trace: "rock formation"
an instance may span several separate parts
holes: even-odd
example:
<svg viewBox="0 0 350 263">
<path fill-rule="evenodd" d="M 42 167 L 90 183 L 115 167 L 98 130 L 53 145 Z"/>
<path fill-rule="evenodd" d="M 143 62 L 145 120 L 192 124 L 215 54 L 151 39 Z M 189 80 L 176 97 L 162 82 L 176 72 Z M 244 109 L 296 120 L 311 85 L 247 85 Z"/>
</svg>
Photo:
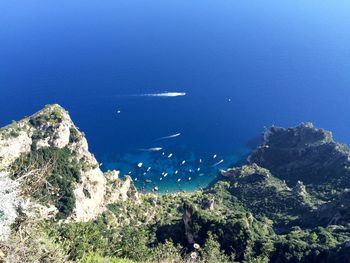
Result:
<svg viewBox="0 0 350 263">
<path fill-rule="evenodd" d="M 21 178 L 10 179 L 15 161 L 33 152 L 43 149 L 67 149 L 68 157 L 78 164 L 79 175 L 79 179 L 74 185 L 74 194 L 75 200 L 74 209 L 69 217 L 73 221 L 86 221 L 92 219 L 105 210 L 105 204 L 119 200 L 126 200 L 130 190 L 136 198 L 137 194 L 132 182 L 131 178 L 122 179 L 114 178 L 113 188 L 107 185 L 107 178 L 100 169 L 97 161 L 93 155 L 88 151 L 88 144 L 83 134 L 73 123 L 67 111 L 58 105 L 49 105 L 37 113 L 18 122 L 14 122 L 0 130 L 0 199 L 1 197 L 0 211 L 5 215 L 4 224 L 7 225 L 13 221 L 15 217 L 15 209 L 25 200 L 31 200 L 32 206 L 37 208 L 41 216 L 57 213 L 56 208 L 50 203 L 38 204 L 32 199 L 30 195 L 23 195 L 19 194 L 23 177 L 39 177 L 38 174 L 46 176 L 50 173 L 49 166 L 47 173 L 41 173 L 35 169 L 26 171 L 27 174 L 22 175 Z"/>
</svg>

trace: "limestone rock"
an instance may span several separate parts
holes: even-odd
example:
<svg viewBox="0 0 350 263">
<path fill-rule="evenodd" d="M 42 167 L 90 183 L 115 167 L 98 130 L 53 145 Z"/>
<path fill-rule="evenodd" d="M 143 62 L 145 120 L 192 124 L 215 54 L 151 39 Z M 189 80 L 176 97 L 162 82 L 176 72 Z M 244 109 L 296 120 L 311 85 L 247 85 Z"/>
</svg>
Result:
<svg viewBox="0 0 350 263">
<path fill-rule="evenodd" d="M 5 173 L 0 173 L 0 241 L 4 240 L 9 236 L 11 229 L 11 225 L 15 220 L 17 216 L 18 210 L 22 210 L 24 203 L 22 199 L 18 197 L 18 190 L 19 186 L 17 182 L 10 180 Z"/>
<path fill-rule="evenodd" d="M 129 196 L 137 197 L 137 192 L 130 177 L 123 180 L 118 179 L 118 172 L 112 172 L 115 183 L 107 187 L 107 178 L 100 169 L 97 161 L 93 155 L 89 152 L 87 140 L 84 136 L 74 124 L 69 115 L 60 105 L 48 105 L 42 110 L 18 122 L 14 122 L 0 130 L 0 172 L 8 174 L 2 177 L 0 184 L 0 191 L 7 191 L 3 184 L 9 185 L 10 189 L 18 189 L 13 187 L 20 187 L 17 182 L 10 180 L 9 177 L 11 166 L 15 160 L 24 154 L 46 147 L 52 147 L 60 149 L 66 148 L 70 150 L 72 158 L 81 165 L 80 174 L 80 179 L 75 185 L 74 193 L 75 197 L 75 208 L 72 215 L 70 216 L 70 220 L 79 221 L 86 221 L 94 218 L 106 209 L 105 204 L 119 200 L 126 200 Z M 38 211 L 40 215 L 47 217 L 51 217 L 58 211 L 50 204 L 44 205 L 40 205 L 34 202 L 30 205 L 32 209 Z M 4 205 L 10 202 L 12 207 L 16 207 L 20 199 L 18 191 L 13 190 L 10 195 L 2 196 L 13 201 L 3 202 Z M 12 222 L 15 217 L 15 209 L 10 209 L 8 213 L 10 220 L 7 222 Z M 30 196 L 26 196 L 27 200 L 31 200 Z"/>
</svg>

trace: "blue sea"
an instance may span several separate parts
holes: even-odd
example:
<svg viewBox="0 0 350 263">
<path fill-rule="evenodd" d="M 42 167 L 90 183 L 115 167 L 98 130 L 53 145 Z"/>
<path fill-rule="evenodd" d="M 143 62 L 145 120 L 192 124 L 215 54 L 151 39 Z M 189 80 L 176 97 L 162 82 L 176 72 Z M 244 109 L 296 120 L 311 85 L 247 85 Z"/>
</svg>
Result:
<svg viewBox="0 0 350 263">
<path fill-rule="evenodd" d="M 148 191 L 157 186 L 160 192 L 191 190 L 204 187 L 217 176 L 219 170 L 240 163 L 258 141 L 260 133 L 269 125 L 294 126 L 301 122 L 312 121 L 317 126 L 332 130 L 336 139 L 342 142 L 350 143 L 350 32 L 350 1 L 291 0 L 281 1 L 274 0 L 258 1 L 236 0 L 178 0 L 174 1 L 138 0 L 129 1 L 121 0 L 94 1 L 90 0 L 32 1 L 0 1 L 0 127 L 43 108 L 45 104 L 58 103 L 67 109 L 78 127 L 85 132 L 92 151 L 103 165 L 103 170 L 116 169 L 133 177 L 138 188 Z M 186 93 L 186 96 L 150 96 L 170 92 Z M 150 148 L 163 148 L 157 151 L 144 151 Z M 162 138 L 179 133 L 174 138 Z"/>
</svg>

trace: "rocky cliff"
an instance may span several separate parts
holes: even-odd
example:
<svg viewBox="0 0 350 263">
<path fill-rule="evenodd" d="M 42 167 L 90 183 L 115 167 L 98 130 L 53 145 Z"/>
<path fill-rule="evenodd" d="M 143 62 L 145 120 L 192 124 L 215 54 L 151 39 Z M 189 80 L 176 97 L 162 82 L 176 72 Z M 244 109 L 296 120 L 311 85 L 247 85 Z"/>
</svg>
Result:
<svg viewBox="0 0 350 263">
<path fill-rule="evenodd" d="M 105 205 L 120 199 L 125 200 L 130 190 L 135 198 L 137 194 L 130 177 L 123 180 L 119 179 L 117 172 L 111 172 L 114 176 L 106 175 L 100 170 L 98 162 L 88 149 L 88 143 L 83 134 L 73 123 L 67 111 L 58 105 L 49 105 L 37 113 L 18 122 L 14 122 L 0 130 L 0 191 L 5 191 L 6 195 L 0 195 L 0 210 L 4 222 L 8 225 L 15 219 L 17 210 L 27 211 L 29 207 L 44 216 L 52 217 L 58 214 L 65 218 L 76 221 L 86 221 L 92 219 L 105 210 Z"/>
<path fill-rule="evenodd" d="M 85 137 L 72 122 L 67 112 L 58 105 L 50 105 L 41 111 L 21 121 L 13 123 L 0 131 L 0 262 L 143 262 L 199 262 L 203 263 L 223 262 L 349 262 L 350 226 L 350 197 L 349 150 L 347 146 L 334 142 L 331 132 L 315 128 L 309 123 L 290 128 L 271 127 L 264 133 L 264 142 L 253 151 L 244 165 L 220 171 L 219 179 L 206 188 L 196 191 L 160 195 L 148 194 L 138 194 L 130 177 L 119 178 L 119 171 L 102 172 L 94 156 L 90 153 Z"/>
<path fill-rule="evenodd" d="M 251 164 L 255 163 L 269 170 L 275 176 L 285 181 L 292 187 L 299 181 L 301 181 L 316 194 L 323 192 L 319 197 L 327 199 L 326 195 L 333 191 L 342 191 L 342 189 L 350 187 L 350 150 L 346 145 L 335 142 L 330 131 L 316 128 L 310 123 L 304 123 L 296 127 L 290 128 L 271 127 L 264 134 L 264 142 L 249 156 L 248 161 Z"/>
</svg>

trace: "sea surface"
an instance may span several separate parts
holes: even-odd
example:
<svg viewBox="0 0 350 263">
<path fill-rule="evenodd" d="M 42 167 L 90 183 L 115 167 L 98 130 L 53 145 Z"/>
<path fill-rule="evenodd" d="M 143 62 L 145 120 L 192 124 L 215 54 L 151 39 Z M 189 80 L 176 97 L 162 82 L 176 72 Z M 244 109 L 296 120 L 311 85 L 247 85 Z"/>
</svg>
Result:
<svg viewBox="0 0 350 263">
<path fill-rule="evenodd" d="M 117 169 L 133 177 L 139 189 L 151 190 L 157 186 L 160 192 L 190 190 L 204 187 L 218 175 L 219 169 L 230 167 L 245 158 L 265 128 L 273 125 L 294 126 L 301 122 L 312 121 L 317 126 L 332 130 L 336 139 L 350 144 L 350 1 L 286 0 L 249 1 L 245 0 L 178 0 L 174 1 L 138 0 L 129 1 L 119 0 L 93 1 L 89 0 L 33 1 L 0 1 L 0 126 L 22 118 L 42 108 L 45 104 L 58 103 L 67 109 L 78 127 L 85 132 L 92 151 L 101 163 L 104 170 Z M 163 148 L 157 151 L 145 150 L 150 148 Z M 184 96 L 174 96 L 173 92 L 179 93 Z M 178 134 L 170 138 L 162 138 Z"/>
</svg>

